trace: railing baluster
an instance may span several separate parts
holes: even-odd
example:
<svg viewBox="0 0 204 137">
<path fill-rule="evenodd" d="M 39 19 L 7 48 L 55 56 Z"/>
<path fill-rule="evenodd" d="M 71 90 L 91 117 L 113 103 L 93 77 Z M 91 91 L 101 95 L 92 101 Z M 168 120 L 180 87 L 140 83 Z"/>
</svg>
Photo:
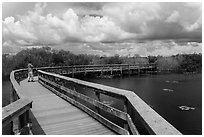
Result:
<svg viewBox="0 0 204 137">
<path fill-rule="evenodd" d="M 95 94 L 97 98 L 97 99 L 100 103 L 101 100 L 100 97 L 100 93 L 99 92 L 95 92 Z M 101 113 L 99 111 L 101 110 L 97 107 L 95 107 L 98 114 Z"/>
<path fill-rule="evenodd" d="M 125 98 L 123 102 L 124 102 L 124 112 L 127 113 L 128 113 L 127 103 L 127 99 Z M 128 125 L 125 121 L 124 125 L 124 129 L 128 130 Z"/>
<path fill-rule="evenodd" d="M 88 75 L 87 74 L 86 66 L 84 66 L 84 76 Z"/>
<path fill-rule="evenodd" d="M 74 67 L 72 67 L 72 77 L 74 77 Z"/>
</svg>

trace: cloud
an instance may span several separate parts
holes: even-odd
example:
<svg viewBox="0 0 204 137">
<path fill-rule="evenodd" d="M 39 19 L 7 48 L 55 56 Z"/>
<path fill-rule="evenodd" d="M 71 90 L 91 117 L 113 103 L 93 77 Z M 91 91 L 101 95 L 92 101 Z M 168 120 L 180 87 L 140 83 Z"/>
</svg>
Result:
<svg viewBox="0 0 204 137">
<path fill-rule="evenodd" d="M 133 33 L 139 34 L 143 32 L 145 27 L 146 27 L 146 22 L 154 19 L 158 19 L 160 18 L 158 13 L 160 8 L 160 5 L 157 3 L 111 3 L 103 6 L 103 13 L 107 16 L 109 16 L 126 31 Z"/>
<path fill-rule="evenodd" d="M 166 20 L 166 22 L 177 22 L 180 16 L 179 12 L 178 11 L 174 11 Z"/>
<path fill-rule="evenodd" d="M 202 23 L 202 17 L 201 16 L 197 19 L 199 20 L 197 20 L 193 23 L 187 26 L 186 25 L 186 30 L 190 32 L 197 31 L 195 30 L 200 31 L 201 31 Z"/>
<path fill-rule="evenodd" d="M 183 39 L 187 38 L 196 39 L 201 39 L 202 26 L 202 22 L 201 18 L 202 14 L 201 3 L 192 4 L 186 3 L 118 3 L 116 4 L 112 3 L 110 4 L 104 5 L 103 10 L 104 14 L 110 17 L 123 29 L 128 32 L 134 33 L 136 37 L 133 38 L 136 40 L 141 40 L 157 39 L 155 40 L 164 39 Z"/>
<path fill-rule="evenodd" d="M 88 15 L 82 18 L 77 15 L 73 9 L 69 9 L 64 13 L 62 14 L 62 18 L 48 14 L 43 17 L 43 11 L 46 7 L 46 4 L 39 4 L 39 3 L 35 5 L 34 11 L 29 11 L 27 15 L 23 16 L 20 16 L 20 21 L 15 21 L 14 17 L 10 17 L 6 18 L 3 22 L 3 32 L 4 40 L 8 39 L 13 41 L 13 43 L 19 43 L 19 45 L 23 45 L 23 43 L 31 42 L 34 44 L 61 44 L 67 42 L 94 42 L 105 41 L 103 42 L 112 41 L 118 41 L 133 37 L 135 35 L 124 31 L 118 26 L 108 17 L 104 16 L 105 17 L 94 17 Z M 14 39 L 10 37 L 15 37 Z M 16 41 L 21 41 L 19 42 Z"/>
<path fill-rule="evenodd" d="M 82 28 L 82 31 L 88 35 L 85 39 L 86 42 L 105 42 L 118 41 L 130 38 L 135 36 L 136 35 L 126 32 L 123 30 L 118 26 L 109 18 L 105 16 L 101 18 L 99 17 L 93 17 L 87 16 L 81 20 L 84 22 L 81 24 Z"/>
<path fill-rule="evenodd" d="M 147 55 L 155 55 L 159 54 L 163 55 L 181 53 L 201 52 L 201 44 L 199 44 L 202 39 L 202 24 L 201 3 L 64 3 L 66 4 L 58 3 L 37 3 L 32 11 L 27 11 L 22 15 L 8 17 L 3 20 L 2 25 L 3 46 L 16 47 L 40 45 L 51 45 L 60 47 L 64 47 L 77 53 L 90 53 L 102 55 L 111 55 L 115 54 L 126 55 L 140 54 L 144 56 Z M 178 43 L 175 41 L 185 41 L 185 44 Z M 197 45 L 193 43 L 197 41 Z M 57 9 L 60 12 L 56 12 Z M 188 44 L 189 41 L 192 44 Z M 165 52 L 166 50 L 170 52 Z"/>
</svg>

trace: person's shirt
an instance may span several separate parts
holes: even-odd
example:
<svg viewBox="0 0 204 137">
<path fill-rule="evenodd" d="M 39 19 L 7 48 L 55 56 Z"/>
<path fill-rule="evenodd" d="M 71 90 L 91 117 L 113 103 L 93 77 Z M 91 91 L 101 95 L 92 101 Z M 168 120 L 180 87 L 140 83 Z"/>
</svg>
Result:
<svg viewBox="0 0 204 137">
<path fill-rule="evenodd" d="M 32 72 L 33 70 L 33 65 L 29 63 L 28 66 L 28 72 Z"/>
</svg>

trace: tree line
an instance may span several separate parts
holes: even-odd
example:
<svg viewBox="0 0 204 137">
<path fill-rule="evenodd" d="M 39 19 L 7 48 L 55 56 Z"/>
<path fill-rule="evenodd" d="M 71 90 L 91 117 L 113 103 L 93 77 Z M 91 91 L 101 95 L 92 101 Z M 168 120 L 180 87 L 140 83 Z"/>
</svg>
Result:
<svg viewBox="0 0 204 137">
<path fill-rule="evenodd" d="M 43 48 L 38 48 L 26 49 L 19 52 L 16 55 L 2 54 L 2 75 L 3 79 L 9 77 L 11 71 L 15 69 L 27 68 L 27 65 L 30 61 L 34 66 L 35 67 L 45 67 L 61 66 L 84 65 L 89 65 L 112 64 L 126 64 L 149 63 L 155 63 L 159 71 L 167 70 L 177 72 L 193 72 L 200 73 L 202 70 L 202 54 L 179 54 L 171 56 L 166 57 L 160 56 L 154 56 L 142 57 L 136 54 L 132 57 L 123 56 L 115 55 L 110 57 L 104 56 L 93 55 L 81 54 L 74 54 L 69 51 L 51 49 L 50 47 L 41 47 Z"/>
</svg>

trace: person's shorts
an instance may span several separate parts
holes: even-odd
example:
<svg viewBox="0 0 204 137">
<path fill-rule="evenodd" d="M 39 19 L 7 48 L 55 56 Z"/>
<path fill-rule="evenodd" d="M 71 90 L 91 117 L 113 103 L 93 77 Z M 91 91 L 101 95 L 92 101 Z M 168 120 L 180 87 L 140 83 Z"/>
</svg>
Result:
<svg viewBox="0 0 204 137">
<path fill-rule="evenodd" d="M 32 70 L 31 72 L 28 73 L 29 76 L 32 76 L 33 74 Z"/>
</svg>

